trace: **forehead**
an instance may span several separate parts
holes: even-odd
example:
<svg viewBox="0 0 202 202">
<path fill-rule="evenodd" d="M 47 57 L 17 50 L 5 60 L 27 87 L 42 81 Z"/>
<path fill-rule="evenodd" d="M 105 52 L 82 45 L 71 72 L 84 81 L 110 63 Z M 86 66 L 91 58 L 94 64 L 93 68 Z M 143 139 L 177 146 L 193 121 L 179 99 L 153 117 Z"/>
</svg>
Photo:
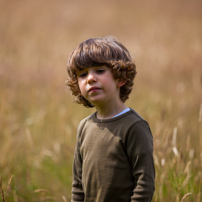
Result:
<svg viewBox="0 0 202 202">
<path fill-rule="evenodd" d="M 81 69 L 79 69 L 75 72 L 79 73 L 85 71 L 94 70 L 102 68 L 103 69 L 111 69 L 106 65 L 100 65 L 98 66 L 93 66 L 85 67 Z"/>
</svg>

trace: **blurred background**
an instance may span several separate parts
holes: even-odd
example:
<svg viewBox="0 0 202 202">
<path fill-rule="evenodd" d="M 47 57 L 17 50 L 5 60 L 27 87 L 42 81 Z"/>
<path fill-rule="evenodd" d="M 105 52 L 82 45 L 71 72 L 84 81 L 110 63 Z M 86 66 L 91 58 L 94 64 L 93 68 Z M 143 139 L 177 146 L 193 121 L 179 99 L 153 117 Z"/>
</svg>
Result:
<svg viewBox="0 0 202 202">
<path fill-rule="evenodd" d="M 132 1 L 128 0 L 76 1 L 64 0 L 56 1 L 52 0 L 34 1 L 23 0 L 19 1 L 1 0 L 0 5 L 0 194 L 0 201 L 28 202 L 51 201 L 70 201 L 72 177 L 72 163 L 78 123 L 89 114 L 94 112 L 94 109 L 88 109 L 74 103 L 70 92 L 65 88 L 66 72 L 66 65 L 69 53 L 81 42 L 91 37 L 114 35 L 128 48 L 137 65 L 138 72 L 130 98 L 125 104 L 133 108 L 149 122 L 153 133 L 154 141 L 154 155 L 156 170 L 156 191 L 152 200 L 156 202 L 185 201 L 201 202 L 202 198 L 201 194 L 202 166 L 202 63 L 202 1 L 196 0 L 162 1 L 158 0 Z"/>
</svg>

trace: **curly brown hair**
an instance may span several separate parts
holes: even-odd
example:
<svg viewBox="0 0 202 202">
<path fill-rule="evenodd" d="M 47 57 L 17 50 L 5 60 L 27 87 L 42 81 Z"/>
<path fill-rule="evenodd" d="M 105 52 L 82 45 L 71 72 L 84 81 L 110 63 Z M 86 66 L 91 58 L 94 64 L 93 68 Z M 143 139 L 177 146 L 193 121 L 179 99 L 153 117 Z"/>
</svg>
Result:
<svg viewBox="0 0 202 202">
<path fill-rule="evenodd" d="M 111 36 L 105 36 L 107 37 L 92 38 L 88 39 L 77 46 L 70 54 L 68 60 L 67 66 L 68 78 L 66 84 L 70 89 L 72 93 L 76 97 L 75 101 L 80 104 L 82 104 L 86 107 L 94 107 L 90 102 L 83 97 L 80 91 L 77 78 L 77 73 L 82 70 L 88 67 L 99 66 L 107 65 L 111 69 L 113 76 L 115 80 L 123 81 L 126 83 L 120 87 L 120 99 L 124 102 L 128 99 L 129 95 L 132 91 L 133 81 L 136 75 L 136 66 L 131 57 L 129 52 L 124 45 L 119 42 L 115 37 Z"/>
</svg>

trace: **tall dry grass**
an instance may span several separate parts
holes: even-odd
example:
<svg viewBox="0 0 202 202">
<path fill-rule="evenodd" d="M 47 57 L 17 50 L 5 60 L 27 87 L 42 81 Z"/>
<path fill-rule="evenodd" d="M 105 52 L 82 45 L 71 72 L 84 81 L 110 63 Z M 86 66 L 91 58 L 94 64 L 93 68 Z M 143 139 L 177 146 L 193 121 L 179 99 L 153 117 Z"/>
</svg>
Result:
<svg viewBox="0 0 202 202">
<path fill-rule="evenodd" d="M 12 202 L 37 201 L 70 201 L 72 172 L 72 164 L 77 126 L 80 120 L 94 111 L 72 103 L 73 99 L 65 90 L 66 68 L 66 63 L 69 52 L 80 42 L 90 37 L 113 34 L 127 47 L 136 60 L 138 71 L 133 92 L 126 103 L 147 119 L 150 124 L 154 138 L 154 155 L 156 170 L 156 190 L 153 201 L 158 202 L 174 201 L 179 202 L 200 202 L 202 198 L 201 194 L 202 164 L 202 59 L 202 16 L 201 12 L 202 4 L 200 0 L 186 1 L 124 1 L 85 1 L 81 2 L 73 1 L 55 1 L 51 0 L 37 1 L 20 1 L 2 0 L 0 4 L 0 158 L 1 195 L 0 201 Z"/>
</svg>

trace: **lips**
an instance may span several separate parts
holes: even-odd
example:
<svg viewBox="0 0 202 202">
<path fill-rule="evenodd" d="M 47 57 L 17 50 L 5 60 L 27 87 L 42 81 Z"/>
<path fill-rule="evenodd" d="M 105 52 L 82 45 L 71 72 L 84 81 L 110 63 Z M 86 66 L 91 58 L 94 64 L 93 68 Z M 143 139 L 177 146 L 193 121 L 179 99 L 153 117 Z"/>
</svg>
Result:
<svg viewBox="0 0 202 202">
<path fill-rule="evenodd" d="M 100 90 L 100 88 L 98 87 L 92 87 L 87 91 L 90 92 L 94 92 Z"/>
</svg>

